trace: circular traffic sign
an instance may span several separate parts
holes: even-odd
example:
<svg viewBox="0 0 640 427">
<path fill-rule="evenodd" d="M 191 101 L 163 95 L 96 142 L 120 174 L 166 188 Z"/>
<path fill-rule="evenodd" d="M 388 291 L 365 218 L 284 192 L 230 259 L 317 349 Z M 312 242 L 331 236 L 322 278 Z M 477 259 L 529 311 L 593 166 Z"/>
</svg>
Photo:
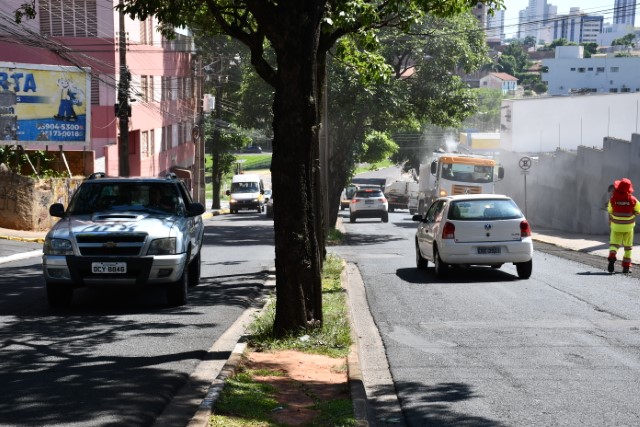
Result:
<svg viewBox="0 0 640 427">
<path fill-rule="evenodd" d="M 524 170 L 529 170 L 532 164 L 531 158 L 527 157 L 522 157 L 519 161 L 519 167 Z"/>
</svg>

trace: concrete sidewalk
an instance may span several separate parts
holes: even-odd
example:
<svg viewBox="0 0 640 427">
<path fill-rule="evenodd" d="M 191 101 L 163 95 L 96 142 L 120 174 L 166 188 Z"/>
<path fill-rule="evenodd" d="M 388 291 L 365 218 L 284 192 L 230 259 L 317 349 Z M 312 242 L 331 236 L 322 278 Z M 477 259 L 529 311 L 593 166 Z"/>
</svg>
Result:
<svg viewBox="0 0 640 427">
<path fill-rule="evenodd" d="M 571 233 L 556 230 L 536 228 L 534 226 L 532 236 L 535 241 L 542 242 L 555 245 L 563 248 L 608 258 L 609 253 L 609 234 L 592 235 Z M 632 253 L 632 265 L 640 265 L 640 227 L 637 227 L 634 239 L 634 245 Z M 618 260 L 622 260 L 622 250 L 618 251 Z"/>
</svg>

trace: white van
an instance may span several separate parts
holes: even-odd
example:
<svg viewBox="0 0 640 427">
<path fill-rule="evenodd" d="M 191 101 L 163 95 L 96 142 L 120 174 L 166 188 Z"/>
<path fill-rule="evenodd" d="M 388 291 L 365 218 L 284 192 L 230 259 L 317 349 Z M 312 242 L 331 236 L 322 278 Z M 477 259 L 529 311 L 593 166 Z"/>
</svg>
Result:
<svg viewBox="0 0 640 427">
<path fill-rule="evenodd" d="M 241 174 L 233 176 L 232 180 L 231 189 L 226 191 L 226 195 L 230 196 L 230 213 L 236 213 L 242 209 L 256 210 L 259 214 L 263 211 L 264 205 L 264 185 L 262 180 L 258 174 Z"/>
</svg>

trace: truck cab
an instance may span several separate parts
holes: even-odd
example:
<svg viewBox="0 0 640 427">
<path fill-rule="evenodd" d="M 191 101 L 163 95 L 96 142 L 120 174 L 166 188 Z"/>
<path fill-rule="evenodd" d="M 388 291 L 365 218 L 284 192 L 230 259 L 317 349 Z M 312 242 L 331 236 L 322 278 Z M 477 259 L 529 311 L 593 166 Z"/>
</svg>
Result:
<svg viewBox="0 0 640 427">
<path fill-rule="evenodd" d="M 418 196 L 418 213 L 422 215 L 430 205 L 432 201 L 439 197 L 460 194 L 472 194 L 495 193 L 495 181 L 503 179 L 504 175 L 504 168 L 498 165 L 494 159 L 485 156 L 453 153 L 442 153 L 425 164 L 421 165 L 419 173 L 420 185 Z"/>
</svg>

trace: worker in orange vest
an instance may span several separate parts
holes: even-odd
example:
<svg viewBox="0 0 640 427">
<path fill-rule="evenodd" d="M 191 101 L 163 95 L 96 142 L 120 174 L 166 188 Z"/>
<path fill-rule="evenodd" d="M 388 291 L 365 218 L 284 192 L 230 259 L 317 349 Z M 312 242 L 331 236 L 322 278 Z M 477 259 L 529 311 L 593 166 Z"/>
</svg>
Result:
<svg viewBox="0 0 640 427">
<path fill-rule="evenodd" d="M 607 272 L 613 273 L 618 249 L 622 246 L 624 250 L 622 262 L 623 273 L 630 273 L 635 221 L 636 216 L 640 213 L 640 204 L 636 198 L 632 194 L 634 190 L 631 181 L 627 178 L 614 181 L 614 191 L 612 196 L 609 201 L 607 208 L 609 214 L 610 226 L 610 242 Z"/>
</svg>

